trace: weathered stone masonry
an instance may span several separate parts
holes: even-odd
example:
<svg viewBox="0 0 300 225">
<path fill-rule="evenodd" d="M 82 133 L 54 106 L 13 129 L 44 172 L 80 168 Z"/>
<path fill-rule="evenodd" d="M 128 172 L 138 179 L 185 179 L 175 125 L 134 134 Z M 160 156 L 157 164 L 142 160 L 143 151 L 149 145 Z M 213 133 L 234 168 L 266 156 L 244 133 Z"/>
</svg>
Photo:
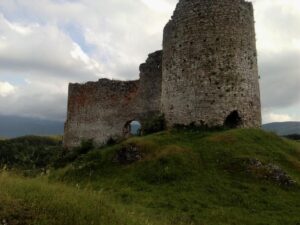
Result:
<svg viewBox="0 0 300 225">
<path fill-rule="evenodd" d="M 237 111 L 242 120 L 240 126 L 245 127 L 257 127 L 261 125 L 261 117 L 260 94 L 259 90 L 256 46 L 253 11 L 252 4 L 241 0 L 183 0 L 179 2 L 172 18 L 166 26 L 164 31 L 163 52 L 162 110 L 169 125 L 178 124 L 188 124 L 192 122 L 214 126 L 223 125 L 225 118 L 232 112 Z"/>
<path fill-rule="evenodd" d="M 97 144 L 105 143 L 109 138 L 124 135 L 124 128 L 129 121 L 138 120 L 142 123 L 146 119 L 160 113 L 164 114 L 169 127 L 175 124 L 182 124 L 186 125 L 193 123 L 200 125 L 215 126 L 223 125 L 232 116 L 239 117 L 236 126 L 245 127 L 259 127 L 261 123 L 260 93 L 259 89 L 256 46 L 253 10 L 252 4 L 243 0 L 180 0 L 171 19 L 164 29 L 163 50 L 150 54 L 146 62 L 140 66 L 140 79 L 135 81 L 115 81 L 102 79 L 97 82 L 89 82 L 85 84 L 69 84 L 68 114 L 65 129 L 64 143 L 66 147 L 78 146 L 82 139 L 94 139 Z"/>
<path fill-rule="evenodd" d="M 162 52 L 158 51 L 150 55 L 146 62 L 140 66 L 140 79 L 135 81 L 116 81 L 105 79 L 101 79 L 97 82 L 89 82 L 85 84 L 69 84 L 68 114 L 65 125 L 64 146 L 69 147 L 78 146 L 83 139 L 93 139 L 99 145 L 104 143 L 110 138 L 120 137 L 124 135 L 124 128 L 130 121 L 135 120 L 142 122 L 147 118 L 159 114 L 160 110 L 161 88 L 161 62 Z"/>
</svg>

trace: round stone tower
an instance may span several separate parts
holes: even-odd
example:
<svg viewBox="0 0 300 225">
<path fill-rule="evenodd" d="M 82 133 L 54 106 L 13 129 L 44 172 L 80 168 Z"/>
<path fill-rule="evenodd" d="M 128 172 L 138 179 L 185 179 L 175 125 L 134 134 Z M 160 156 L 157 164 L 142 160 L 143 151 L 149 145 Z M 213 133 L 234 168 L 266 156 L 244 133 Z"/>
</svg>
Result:
<svg viewBox="0 0 300 225">
<path fill-rule="evenodd" d="M 252 3 L 241 0 L 180 0 L 172 17 L 164 29 L 163 45 L 162 82 L 162 95 L 161 104 L 168 126 L 178 124 L 187 125 L 193 123 L 197 125 L 205 125 L 210 127 L 225 125 L 231 127 L 261 127 L 261 112 L 256 43 Z"/>
</svg>

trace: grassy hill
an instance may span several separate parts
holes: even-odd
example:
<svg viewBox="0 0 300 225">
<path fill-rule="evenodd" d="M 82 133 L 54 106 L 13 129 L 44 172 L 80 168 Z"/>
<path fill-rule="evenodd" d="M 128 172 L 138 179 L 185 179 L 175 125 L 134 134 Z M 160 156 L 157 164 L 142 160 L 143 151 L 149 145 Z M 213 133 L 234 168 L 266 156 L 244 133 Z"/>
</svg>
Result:
<svg viewBox="0 0 300 225">
<path fill-rule="evenodd" d="M 280 138 L 273 134 L 253 129 L 208 132 L 187 130 L 163 132 L 148 136 L 131 138 L 122 143 L 98 149 L 89 150 L 86 154 L 78 154 L 75 161 L 59 169 L 52 169 L 48 176 L 41 176 L 34 178 L 25 178 L 19 175 L 15 175 L 11 172 L 1 172 L 0 177 L 0 221 L 4 219 L 9 224 L 18 225 L 46 224 L 57 225 L 89 225 L 140 224 L 167 225 L 176 224 L 193 225 L 231 225 L 235 224 L 252 225 L 293 225 L 300 224 L 300 143 Z"/>
</svg>

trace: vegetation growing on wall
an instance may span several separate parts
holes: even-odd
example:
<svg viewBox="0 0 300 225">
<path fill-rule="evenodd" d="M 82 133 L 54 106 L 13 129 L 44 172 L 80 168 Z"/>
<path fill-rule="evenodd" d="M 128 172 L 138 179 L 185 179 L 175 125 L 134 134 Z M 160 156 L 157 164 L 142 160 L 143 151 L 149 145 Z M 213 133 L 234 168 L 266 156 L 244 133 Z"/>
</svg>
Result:
<svg viewBox="0 0 300 225">
<path fill-rule="evenodd" d="M 163 114 L 157 116 L 155 116 L 148 119 L 144 121 L 142 128 L 142 134 L 146 135 L 162 131 L 166 129 L 166 124 L 165 119 Z"/>
</svg>

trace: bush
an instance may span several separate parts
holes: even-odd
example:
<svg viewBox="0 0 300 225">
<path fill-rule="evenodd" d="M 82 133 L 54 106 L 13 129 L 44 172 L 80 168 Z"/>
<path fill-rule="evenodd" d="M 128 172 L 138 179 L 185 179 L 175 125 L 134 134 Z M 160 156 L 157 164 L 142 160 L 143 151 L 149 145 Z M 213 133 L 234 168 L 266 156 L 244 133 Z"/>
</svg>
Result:
<svg viewBox="0 0 300 225">
<path fill-rule="evenodd" d="M 81 143 L 80 147 L 75 150 L 78 152 L 81 156 L 81 154 L 85 154 L 89 152 L 90 150 L 94 149 L 95 145 L 94 147 L 94 143 L 93 139 L 90 139 L 86 140 L 82 140 Z"/>
<path fill-rule="evenodd" d="M 194 122 L 193 122 L 188 125 L 179 124 L 175 124 L 173 125 L 173 129 L 177 130 L 181 131 L 179 130 L 197 131 L 217 131 L 226 130 L 227 128 L 223 126 L 218 126 L 210 127 L 206 124 L 205 123 L 199 124 L 199 125 Z"/>
<path fill-rule="evenodd" d="M 81 141 L 81 145 L 72 149 L 62 151 L 60 155 L 54 163 L 53 161 L 53 166 L 56 168 L 60 168 L 65 166 L 69 163 L 71 163 L 78 159 L 81 156 L 88 153 L 89 152 L 95 148 L 93 139 L 89 139 L 87 140 L 83 140 Z"/>
<path fill-rule="evenodd" d="M 31 170 L 36 169 L 42 169 L 49 167 L 52 162 L 56 160 L 60 155 L 62 151 L 61 141 L 46 137 L 27 136 L 19 138 L 0 141 L 0 165 L 1 167 L 5 166 L 9 168 L 15 168 Z"/>
<path fill-rule="evenodd" d="M 300 134 L 293 134 L 284 136 L 286 138 L 293 140 L 300 140 Z"/>
</svg>

